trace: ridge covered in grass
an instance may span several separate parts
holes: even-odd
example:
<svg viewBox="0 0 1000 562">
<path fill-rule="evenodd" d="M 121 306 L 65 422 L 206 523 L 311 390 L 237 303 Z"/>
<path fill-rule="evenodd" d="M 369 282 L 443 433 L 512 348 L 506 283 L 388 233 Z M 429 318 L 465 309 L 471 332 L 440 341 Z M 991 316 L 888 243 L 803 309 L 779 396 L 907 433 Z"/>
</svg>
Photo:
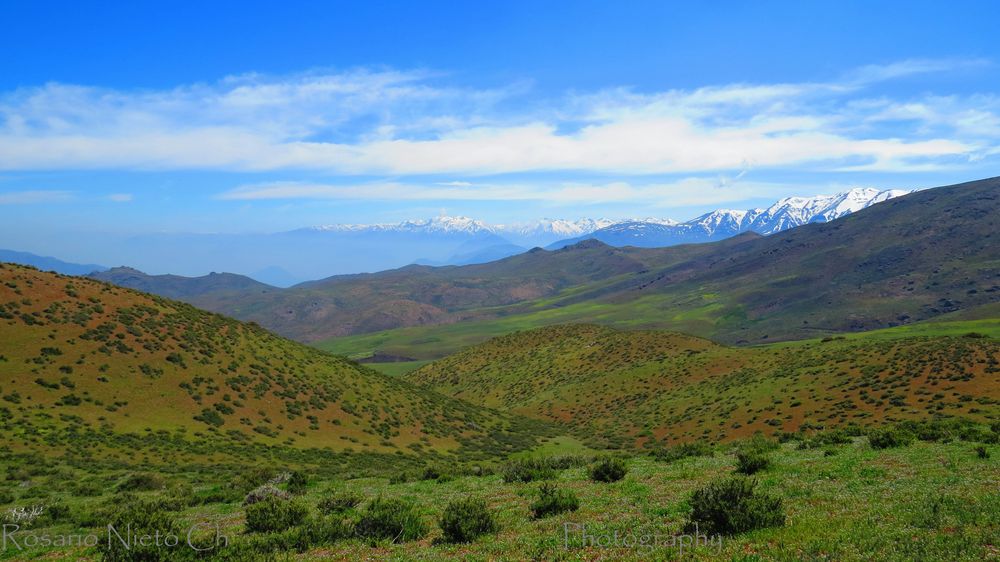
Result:
<svg viewBox="0 0 1000 562">
<path fill-rule="evenodd" d="M 273 335 L 256 326 L 198 310 L 188 305 L 86 279 L 63 276 L 9 264 L 0 264 L 0 407 L 6 447 L 15 452 L 66 447 L 76 450 L 86 442 L 123 461 L 135 460 L 125 443 L 157 442 L 168 449 L 190 447 L 216 457 L 269 448 L 415 455 L 423 452 L 486 456 L 531 447 L 547 427 L 450 399 L 326 353 Z M 164 460 L 188 457 L 164 450 L 154 455 Z"/>
<path fill-rule="evenodd" d="M 757 432 L 793 432 L 802 428 L 865 425 L 909 419 L 965 417 L 982 421 L 1000 420 L 1000 342 L 974 333 L 955 337 L 915 337 L 895 339 L 836 338 L 771 346 L 736 348 L 681 334 L 653 331 L 619 331 L 595 325 L 564 325 L 504 335 L 425 366 L 404 376 L 410 381 L 469 402 L 558 423 L 595 447 L 634 447 L 707 438 L 711 440 L 735 439 Z"/>
</svg>

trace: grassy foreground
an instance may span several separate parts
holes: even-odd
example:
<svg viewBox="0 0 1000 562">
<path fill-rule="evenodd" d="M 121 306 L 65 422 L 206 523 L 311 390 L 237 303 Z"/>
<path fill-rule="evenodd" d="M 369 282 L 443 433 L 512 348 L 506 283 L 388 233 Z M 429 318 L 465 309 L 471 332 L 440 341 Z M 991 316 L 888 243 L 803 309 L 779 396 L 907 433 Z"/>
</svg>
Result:
<svg viewBox="0 0 1000 562">
<path fill-rule="evenodd" d="M 140 490 L 123 495 L 81 494 L 80 482 L 68 482 L 46 474 L 29 475 L 33 486 L 20 488 L 12 505 L 45 504 L 59 513 L 43 515 L 18 535 L 23 544 L 25 534 L 48 535 L 94 532 L 104 538 L 103 523 L 100 506 L 112 504 L 119 511 L 130 502 L 160 501 L 157 521 L 185 530 L 198 523 L 203 531 L 217 525 L 230 544 L 195 556 L 182 545 L 143 560 L 217 559 L 222 560 L 444 560 L 677 560 L 986 560 L 1000 557 L 1000 447 L 963 441 L 922 442 L 885 449 L 874 449 L 865 437 L 854 437 L 846 443 L 805 448 L 794 441 L 760 449 L 771 464 L 754 475 L 760 491 L 781 499 L 785 524 L 730 535 L 681 550 L 666 537 L 692 535 L 684 530 L 693 491 L 711 481 L 732 475 L 738 463 L 731 444 L 710 454 L 669 461 L 646 456 L 627 459 L 625 478 L 611 483 L 595 482 L 580 461 L 549 475 L 547 482 L 577 495 L 580 508 L 534 520 L 531 510 L 541 483 L 505 483 L 502 465 L 481 475 L 449 475 L 447 469 L 433 468 L 404 477 L 334 480 L 311 478 L 300 496 L 277 504 L 304 506 L 303 519 L 281 532 L 248 532 L 241 496 L 226 492 L 232 483 L 178 474 L 144 487 L 142 480 L 115 474 L 94 475 L 92 480 Z M 424 528 L 411 540 L 357 538 L 358 522 L 378 497 L 412 501 L 415 526 Z M 483 499 L 499 528 L 468 543 L 444 543 L 438 521 L 447 504 L 464 498 Z M 7 546 L 0 560 L 64 558 L 83 560 L 101 560 L 98 547 L 39 547 L 20 550 Z M 322 500 L 354 495 L 361 503 L 332 515 L 320 516 L 318 506 L 330 506 Z M 660 535 L 659 547 L 622 546 L 631 537 Z M 8 479 L 32 468 L 6 466 Z M 583 532 L 604 546 L 584 545 Z M 617 531 L 619 546 L 608 546 Z"/>
</svg>

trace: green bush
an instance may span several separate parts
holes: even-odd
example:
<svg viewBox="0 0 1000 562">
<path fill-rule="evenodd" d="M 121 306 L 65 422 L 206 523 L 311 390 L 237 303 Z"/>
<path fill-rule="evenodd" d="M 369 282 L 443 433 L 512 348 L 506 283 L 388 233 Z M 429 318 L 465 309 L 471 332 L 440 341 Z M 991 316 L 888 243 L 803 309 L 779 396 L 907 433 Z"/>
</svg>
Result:
<svg viewBox="0 0 1000 562">
<path fill-rule="evenodd" d="M 320 512 L 324 514 L 337 514 L 342 513 L 357 506 L 363 500 L 359 495 L 347 492 L 345 493 L 340 493 L 325 497 L 318 502 L 317 507 Z"/>
<path fill-rule="evenodd" d="M 7 490 L 0 490 L 0 505 L 5 505 L 11 503 L 15 500 L 15 496 Z"/>
<path fill-rule="evenodd" d="M 233 489 L 241 493 L 246 493 L 271 481 L 275 473 L 274 470 L 262 468 L 249 468 L 242 471 L 230 482 L 229 486 Z"/>
<path fill-rule="evenodd" d="M 509 461 L 503 466 L 502 473 L 504 482 L 509 483 L 521 482 L 523 483 L 554 478 L 557 472 L 540 459 L 518 459 Z"/>
<path fill-rule="evenodd" d="M 559 455 L 553 455 L 542 458 L 540 461 L 543 465 L 555 470 L 564 470 L 576 467 L 585 466 L 592 461 L 592 457 L 588 457 L 583 455 L 561 454 Z"/>
<path fill-rule="evenodd" d="M 355 527 L 355 533 L 359 536 L 373 541 L 382 540 L 389 540 L 393 542 L 402 542 L 420 539 L 428 533 L 428 529 L 414 503 L 398 499 L 385 499 L 378 497 L 370 502 L 363 512 Z"/>
<path fill-rule="evenodd" d="M 715 533 L 726 535 L 736 534 L 756 529 L 783 525 L 785 521 L 782 499 L 755 491 L 756 484 L 755 480 L 739 477 L 714 481 L 693 493 L 690 500 L 691 510 L 687 527 L 688 531 L 696 528 L 701 532 L 708 534 Z"/>
<path fill-rule="evenodd" d="M 243 505 L 252 505 L 270 498 L 274 498 L 282 500 L 287 500 L 291 497 L 289 493 L 271 484 L 265 484 L 247 493 L 243 501 Z"/>
<path fill-rule="evenodd" d="M 769 438 L 758 432 L 752 435 L 750 438 L 743 441 L 738 444 L 738 450 L 745 452 L 761 453 L 762 454 L 776 450 L 781 446 L 777 440 Z"/>
<path fill-rule="evenodd" d="M 444 470 L 436 466 L 428 465 L 424 469 L 421 475 L 421 480 L 437 480 L 446 474 Z"/>
<path fill-rule="evenodd" d="M 129 532 L 134 536 L 171 534 L 184 538 L 185 532 L 181 526 L 165 508 L 162 502 L 138 499 L 133 496 L 125 496 L 119 498 L 105 514 L 109 518 L 102 520 L 102 525 L 111 525 L 124 539 Z M 110 540 L 103 540 L 98 542 L 97 548 L 105 562 L 156 562 L 176 559 L 180 547 L 167 547 L 149 541 L 147 545 L 134 541 L 125 545 L 115 537 Z"/>
<path fill-rule="evenodd" d="M 300 471 L 293 471 L 291 474 L 287 483 L 287 491 L 292 494 L 297 495 L 303 494 L 305 492 L 308 482 L 305 474 Z"/>
<path fill-rule="evenodd" d="M 876 449 L 882 449 L 906 446 L 912 443 L 914 439 L 914 435 L 908 431 L 900 428 L 887 428 L 873 430 L 868 434 L 869 442 L 872 447 Z"/>
<path fill-rule="evenodd" d="M 303 523 L 308 515 L 308 509 L 302 504 L 297 501 L 284 500 L 272 496 L 247 506 L 246 511 L 246 529 L 250 532 L 276 532 L 283 531 Z"/>
<path fill-rule="evenodd" d="M 990 459 L 990 454 L 985 446 L 977 446 L 975 450 L 978 458 L 983 459 Z"/>
<path fill-rule="evenodd" d="M 389 481 L 389 485 L 401 484 L 406 483 L 413 480 L 413 476 L 408 472 L 403 471 L 395 473 L 390 476 Z"/>
<path fill-rule="evenodd" d="M 627 468 L 625 463 L 621 458 L 605 457 L 596 462 L 589 470 L 590 478 L 595 481 L 609 483 L 621 480 L 627 472 Z"/>
<path fill-rule="evenodd" d="M 579 501 L 576 495 L 570 490 L 560 490 L 555 486 L 544 482 L 539 489 L 539 496 L 531 505 L 532 516 L 536 519 L 538 519 L 569 511 L 576 511 L 579 507 Z"/>
<path fill-rule="evenodd" d="M 140 491 L 150 491 L 160 489 L 164 487 L 164 481 L 160 476 L 146 473 L 129 474 L 118 486 L 117 489 L 119 492 Z"/>
<path fill-rule="evenodd" d="M 742 474 L 748 475 L 752 475 L 767 468 L 770 464 L 770 459 L 764 454 L 757 452 L 747 452 L 741 451 L 737 453 L 737 462 L 736 471 Z"/>
<path fill-rule="evenodd" d="M 471 542 L 483 535 L 494 533 L 498 530 L 499 526 L 484 500 L 471 498 L 467 498 L 453 501 L 447 506 L 439 520 L 439 524 L 442 530 L 445 542 L 458 543 Z"/>
<path fill-rule="evenodd" d="M 653 458 L 658 461 L 667 463 L 690 457 L 707 456 L 711 456 L 713 452 L 712 446 L 704 442 L 695 442 L 693 443 L 685 443 L 655 450 L 650 453 Z"/>
</svg>

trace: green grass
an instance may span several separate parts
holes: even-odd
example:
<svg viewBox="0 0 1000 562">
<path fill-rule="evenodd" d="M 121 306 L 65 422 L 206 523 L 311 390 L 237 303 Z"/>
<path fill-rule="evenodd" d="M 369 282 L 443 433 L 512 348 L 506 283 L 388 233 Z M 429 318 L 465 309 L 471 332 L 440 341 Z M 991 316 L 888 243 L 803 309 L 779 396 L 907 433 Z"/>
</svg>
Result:
<svg viewBox="0 0 1000 562">
<path fill-rule="evenodd" d="M 411 382 L 471 403 L 558 424 L 592 448 L 633 448 L 702 439 L 727 440 L 762 432 L 795 431 L 802 427 L 835 427 L 853 424 L 864 425 L 930 417 L 968 417 L 981 421 L 1000 420 L 1000 341 L 986 337 L 942 336 L 858 337 L 754 347 L 728 347 L 687 335 L 658 331 L 617 331 L 601 326 L 583 324 L 555 326 L 515 333 L 493 339 L 427 365 L 404 376 Z"/>
<path fill-rule="evenodd" d="M 995 556 L 1000 539 L 1000 493 L 995 486 L 1000 476 L 1000 450 L 991 444 L 992 459 L 978 459 L 970 442 L 916 443 L 907 447 L 878 451 L 859 438 L 848 444 L 833 446 L 832 456 L 819 449 L 800 450 L 791 442 L 772 453 L 773 466 L 758 477 L 760 491 L 782 498 L 787 518 L 785 525 L 721 538 L 721 546 L 696 546 L 682 553 L 665 543 L 652 549 L 583 545 L 576 525 L 584 525 L 591 536 L 639 534 L 682 535 L 692 491 L 732 473 L 736 462 L 731 450 L 664 464 L 642 456 L 629 460 L 629 472 L 622 481 L 609 484 L 590 481 L 586 467 L 563 469 L 551 483 L 578 496 L 580 509 L 537 520 L 531 518 L 530 507 L 537 495 L 538 483 L 505 484 L 500 476 L 459 476 L 447 481 L 418 481 L 395 485 L 383 478 L 339 479 L 311 478 L 306 494 L 297 500 L 309 508 L 311 518 L 318 517 L 317 504 L 331 494 L 349 492 L 365 499 L 342 514 L 349 528 L 374 498 L 398 498 L 413 503 L 429 534 L 420 540 L 371 542 L 357 537 L 318 539 L 297 555 L 284 546 L 270 556 L 271 560 L 292 556 L 297 560 L 422 559 L 613 560 L 797 560 L 980 561 Z M 466 498 L 484 498 L 500 529 L 467 544 L 443 544 L 438 520 L 448 504 Z M 236 502 L 184 507 L 170 514 L 184 530 L 195 524 L 218 524 L 234 548 L 247 542 L 278 536 L 265 533 L 253 537 L 244 533 L 244 508 Z M 43 502 L 62 502 L 77 514 L 109 500 L 108 491 L 95 498 L 75 497 L 55 475 L 34 477 L 40 485 L 52 481 L 51 493 Z M 92 549 L 52 547 L 22 552 L 10 549 L 0 554 L 2 560 L 24 560 L 56 556 L 82 560 L 98 560 Z M 141 498 L 184 498 L 189 493 L 176 486 L 191 482 L 197 489 L 215 485 L 210 472 L 187 474 L 171 474 L 166 492 L 140 492 Z M 100 532 L 100 516 L 91 528 L 74 524 L 72 516 L 64 521 L 34 525 L 33 533 Z M 114 481 L 113 474 L 90 470 L 99 482 Z M 16 500 L 17 506 L 39 500 Z"/>
<path fill-rule="evenodd" d="M 429 360 L 423 360 L 419 361 L 394 362 L 378 363 L 366 363 L 365 366 L 390 376 L 398 377 L 417 369 L 429 363 Z"/>
</svg>

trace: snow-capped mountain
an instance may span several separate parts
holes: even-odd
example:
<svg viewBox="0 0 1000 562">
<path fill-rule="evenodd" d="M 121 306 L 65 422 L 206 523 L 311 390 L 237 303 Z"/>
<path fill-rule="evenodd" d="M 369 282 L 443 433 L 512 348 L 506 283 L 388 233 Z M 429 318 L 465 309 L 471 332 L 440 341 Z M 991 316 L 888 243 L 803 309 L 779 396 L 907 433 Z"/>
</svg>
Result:
<svg viewBox="0 0 1000 562">
<path fill-rule="evenodd" d="M 791 197 L 780 200 L 767 209 L 756 209 L 749 212 L 757 214 L 749 225 L 750 229 L 762 234 L 770 234 L 812 222 L 827 222 L 857 211 L 879 202 L 895 197 L 906 194 L 904 190 L 879 190 L 871 188 L 858 188 L 830 196 L 817 196 L 809 198 Z"/>
<path fill-rule="evenodd" d="M 782 199 L 765 209 L 759 208 L 747 210 L 716 210 L 686 222 L 670 224 L 654 221 L 625 221 L 600 229 L 588 234 L 560 241 L 547 247 L 551 249 L 560 248 L 587 238 L 595 238 L 605 243 L 616 246 L 631 245 L 645 247 L 659 247 L 687 243 L 709 242 L 727 238 L 750 231 L 765 235 L 771 234 L 813 222 L 824 222 L 831 221 L 874 204 L 908 193 L 902 190 L 880 190 L 869 188 L 857 188 L 834 195 L 822 195 L 811 197 L 790 197 Z"/>
<path fill-rule="evenodd" d="M 371 263 L 380 265 L 379 269 L 411 263 L 434 265 L 453 265 L 486 262 L 516 254 L 537 246 L 555 249 L 589 238 L 595 238 L 610 245 L 652 247 L 717 241 L 750 231 L 766 235 L 811 222 L 829 221 L 906 192 L 895 190 L 882 191 L 869 188 L 860 188 L 833 195 L 785 198 L 766 208 L 743 210 L 719 209 L 685 222 L 653 217 L 634 219 L 585 218 L 576 220 L 549 218 L 515 223 L 493 224 L 465 216 L 439 216 L 427 219 L 377 224 L 334 224 L 295 231 L 290 235 L 309 238 L 301 242 L 302 247 L 337 249 L 329 255 L 341 256 L 337 263 L 354 266 Z"/>
<path fill-rule="evenodd" d="M 406 232 L 417 233 L 421 232 L 436 233 L 460 233 L 475 234 L 482 233 L 497 234 L 496 227 L 468 217 L 438 216 L 430 219 L 420 220 L 409 220 L 397 223 L 357 224 L 335 224 L 312 227 L 306 230 L 329 232 Z"/>
</svg>

